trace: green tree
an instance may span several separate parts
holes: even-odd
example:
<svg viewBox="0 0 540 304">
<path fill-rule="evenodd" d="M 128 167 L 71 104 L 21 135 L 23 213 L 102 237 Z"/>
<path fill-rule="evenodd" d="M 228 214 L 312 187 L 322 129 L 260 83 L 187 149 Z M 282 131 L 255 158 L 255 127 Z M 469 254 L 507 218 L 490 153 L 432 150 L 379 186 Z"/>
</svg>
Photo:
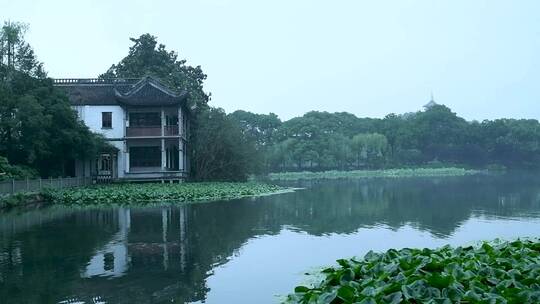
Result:
<svg viewBox="0 0 540 304">
<path fill-rule="evenodd" d="M 18 22 L 12 22 L 8 21 L 4 23 L 0 32 L 0 64 L 4 66 L 4 71 L 3 80 L 10 76 L 12 71 L 18 71 L 37 78 L 44 78 L 46 74 L 43 68 L 43 64 L 36 59 L 34 52 L 31 46 L 24 40 L 24 36 L 28 28 L 26 24 Z"/>
<path fill-rule="evenodd" d="M 131 38 L 133 44 L 130 48 L 127 56 L 117 64 L 113 64 L 104 74 L 100 75 L 101 78 L 138 78 L 148 75 L 158 78 L 173 89 L 187 91 L 189 95 L 190 121 L 190 144 L 188 145 L 192 171 L 192 177 L 197 180 L 244 180 L 248 174 L 259 171 L 258 163 L 254 157 L 257 153 L 254 149 L 254 144 L 242 136 L 242 130 L 220 109 L 209 107 L 210 94 L 204 92 L 203 85 L 206 77 L 200 66 L 193 67 L 186 64 L 186 59 L 179 59 L 178 53 L 174 51 L 168 51 L 164 44 L 158 44 L 156 37 L 145 33 L 138 38 Z M 245 151 L 251 151 L 248 156 Z"/>
<path fill-rule="evenodd" d="M 172 88 L 178 91 L 186 90 L 189 94 L 189 100 L 192 107 L 205 108 L 210 99 L 210 95 L 203 91 L 203 83 L 207 76 L 202 70 L 200 66 L 194 67 L 186 64 L 187 60 L 178 58 L 178 53 L 174 51 L 168 51 L 164 44 L 158 44 L 156 37 L 149 34 L 144 34 L 137 38 L 129 38 L 134 43 L 129 49 L 128 55 L 121 60 L 118 64 L 114 64 L 104 73 L 100 75 L 100 78 L 140 78 L 146 76 L 153 76 L 159 79 Z"/>
<path fill-rule="evenodd" d="M 272 113 L 267 114 L 257 114 L 242 110 L 238 110 L 228 115 L 239 124 L 244 134 L 254 139 L 258 147 L 268 146 L 275 142 L 278 128 L 283 124 L 276 114 Z"/>
<path fill-rule="evenodd" d="M 420 149 L 423 153 L 426 161 L 434 160 L 455 162 L 460 160 L 456 156 L 455 149 L 464 142 L 466 132 L 468 125 L 464 119 L 458 116 L 447 107 L 443 105 L 435 105 L 422 112 L 417 113 L 413 119 L 411 127 Z"/>
<path fill-rule="evenodd" d="M 196 180 L 228 180 L 241 181 L 246 180 L 249 174 L 258 171 L 254 144 L 248 142 L 248 138 L 244 136 L 240 128 L 236 122 L 229 118 L 222 109 L 214 108 L 209 108 L 199 113 L 199 127 L 193 130 L 193 149 L 192 160 L 193 178 Z"/>
<path fill-rule="evenodd" d="M 33 169 L 23 166 L 17 166 L 9 164 L 9 163 L 6 157 L 0 156 L 0 181 L 7 179 L 22 179 L 28 177 L 34 177 L 39 174 Z"/>
<path fill-rule="evenodd" d="M 360 167 L 361 163 L 364 162 L 368 168 L 377 167 L 381 165 L 384 160 L 384 155 L 388 149 L 388 142 L 385 136 L 381 134 L 377 133 L 362 133 L 354 136 L 351 142 L 352 148 L 356 155 L 356 164 L 357 168 Z"/>
<path fill-rule="evenodd" d="M 50 79 L 46 78 L 42 63 L 37 60 L 32 49 L 24 40 L 25 26 L 19 23 L 5 23 L 0 32 L 0 53 L 2 61 L 0 65 L 0 155 L 6 157 L 11 165 L 26 166 L 37 169 L 42 176 L 72 174 L 72 165 L 75 159 L 92 157 L 100 147 L 105 145 L 102 138 L 90 132 L 86 126 L 78 120 L 65 94 L 54 88 Z"/>
<path fill-rule="evenodd" d="M 270 147 L 274 144 L 277 139 L 277 135 L 276 134 L 278 129 L 281 125 L 281 121 L 276 114 L 272 113 L 268 114 L 257 114 L 241 110 L 238 110 L 228 115 L 228 117 L 234 120 L 238 124 L 247 140 L 254 142 L 257 152 L 256 161 L 261 163 L 262 169 L 267 172 L 270 171 L 271 166 L 270 153 L 271 155 Z"/>
</svg>

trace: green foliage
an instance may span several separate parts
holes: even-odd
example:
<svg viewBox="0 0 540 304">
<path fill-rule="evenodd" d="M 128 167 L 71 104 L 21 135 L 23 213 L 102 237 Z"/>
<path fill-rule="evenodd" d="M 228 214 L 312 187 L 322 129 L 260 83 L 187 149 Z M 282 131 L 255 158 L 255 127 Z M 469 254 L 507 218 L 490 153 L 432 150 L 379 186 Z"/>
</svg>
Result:
<svg viewBox="0 0 540 304">
<path fill-rule="evenodd" d="M 327 268 L 321 272 L 325 279 L 316 287 L 297 286 L 293 294 L 288 296 L 287 303 L 330 303 L 334 304 L 349 303 L 540 303 L 540 242 L 536 240 L 519 240 L 511 242 L 484 243 L 480 246 L 459 247 L 453 248 L 446 246 L 439 249 L 405 249 L 399 250 L 391 249 L 384 253 L 369 252 L 363 259 L 337 260 L 339 266 Z"/>
<path fill-rule="evenodd" d="M 243 134 L 247 142 L 255 148 L 255 153 L 252 158 L 256 169 L 253 173 L 258 173 L 259 170 L 268 171 L 270 168 L 272 153 L 271 149 L 275 142 L 277 132 L 282 123 L 276 114 L 272 113 L 267 115 L 263 114 L 256 114 L 242 110 L 238 110 L 228 115 L 229 118 L 236 122 Z"/>
<path fill-rule="evenodd" d="M 371 170 L 334 171 L 311 172 L 307 171 L 301 172 L 291 172 L 269 173 L 269 180 L 287 180 L 291 181 L 296 180 L 327 179 L 354 178 L 391 178 L 414 177 L 431 177 L 454 176 L 462 176 L 480 173 L 479 171 L 460 168 L 425 168 L 403 169 Z"/>
<path fill-rule="evenodd" d="M 275 137 L 278 130 L 282 123 L 276 114 L 272 113 L 268 114 L 256 114 L 242 110 L 238 110 L 228 115 L 230 117 L 237 122 L 245 135 L 251 138 L 256 142 L 258 147 L 268 146 L 274 143 Z"/>
<path fill-rule="evenodd" d="M 263 132 L 265 127 L 257 125 L 258 115 L 242 111 L 238 115 L 244 134 L 256 134 L 255 138 L 260 138 L 261 134 L 265 134 L 263 141 L 256 141 L 258 151 L 263 154 L 260 158 L 265 161 L 265 169 L 271 172 L 308 170 L 313 171 L 358 169 L 363 168 L 389 168 L 419 166 L 434 166 L 438 167 L 450 164 L 456 164 L 480 168 L 495 164 L 510 168 L 538 168 L 540 164 L 540 123 L 536 120 L 501 119 L 481 122 L 467 122 L 443 105 L 435 105 L 418 112 L 399 115 L 391 114 L 382 119 L 360 118 L 348 113 L 309 112 L 301 117 L 296 117 L 268 128 L 269 132 Z"/>
<path fill-rule="evenodd" d="M 178 53 L 174 51 L 170 51 L 166 50 L 166 46 L 157 42 L 157 37 L 148 34 L 144 34 L 137 38 L 129 38 L 133 43 L 129 50 L 128 55 L 117 64 L 113 64 L 104 74 L 100 75 L 101 78 L 140 78 L 147 75 L 156 77 L 172 88 L 178 91 L 186 90 L 189 94 L 189 100 L 192 106 L 201 108 L 205 107 L 211 96 L 203 91 L 203 83 L 207 76 L 203 72 L 200 66 L 193 67 L 186 64 L 186 59 L 178 59 Z"/>
<path fill-rule="evenodd" d="M 42 63 L 37 61 L 33 50 L 29 44 L 25 42 L 24 37 L 28 27 L 25 23 L 14 22 L 6 21 L 0 31 L 0 65 L 11 71 L 18 71 L 33 77 L 42 78 L 46 76 Z M 7 73 L 3 75 L 2 80 L 6 80 L 9 75 Z"/>
<path fill-rule="evenodd" d="M 40 201 L 41 198 L 39 194 L 35 193 L 25 192 L 27 193 L 18 193 L 11 195 L 0 195 L 0 209 L 5 208 L 9 208 L 14 207 L 21 206 L 25 204 L 32 203 Z"/>
<path fill-rule="evenodd" d="M 200 112 L 198 116 L 198 127 L 191 131 L 193 134 L 191 143 L 192 147 L 191 159 L 192 165 L 192 179 L 200 181 L 220 180 L 223 181 L 245 181 L 250 173 L 257 172 L 259 164 L 254 144 L 249 138 L 243 135 L 241 130 L 237 124 L 230 118 L 225 113 L 222 109 L 213 108 L 209 108 Z"/>
<path fill-rule="evenodd" d="M 102 185 L 82 188 L 60 189 L 45 189 L 42 194 L 46 201 L 56 204 L 77 205 L 112 204 L 144 204 L 167 201 L 178 202 L 206 201 L 228 199 L 266 194 L 279 191 L 284 189 L 278 186 L 268 184 L 251 182 L 247 183 L 191 183 L 169 184 L 154 183 L 150 184 L 124 184 Z"/>
<path fill-rule="evenodd" d="M 374 164 L 379 164 L 384 162 L 384 155 L 388 148 L 388 143 L 387 139 L 384 135 L 377 133 L 362 133 L 354 136 L 351 141 L 351 144 L 357 156 L 357 162 L 356 167 L 358 168 L 361 162 L 366 163 L 368 167 Z"/>
<path fill-rule="evenodd" d="M 10 165 L 7 158 L 0 156 L 0 181 L 10 179 L 16 179 L 33 178 L 38 175 L 34 169 L 23 166 Z"/>
<path fill-rule="evenodd" d="M 66 166 L 75 159 L 93 156 L 101 145 L 105 145 L 103 140 L 99 136 L 92 134 L 85 125 L 78 120 L 65 94 L 54 88 L 50 79 L 45 78 L 45 74 L 42 70 L 42 64 L 37 61 L 30 46 L 24 40 L 24 27 L 20 24 L 6 23 L 0 33 L 0 56 L 3 56 L 0 65 L 0 155 L 6 157 L 11 165 L 26 166 L 36 169 L 41 176 L 60 175 L 68 175 Z"/>
<path fill-rule="evenodd" d="M 204 92 L 203 84 L 206 77 L 200 66 L 194 67 L 187 65 L 185 59 L 178 59 L 178 53 L 166 49 L 165 45 L 158 43 L 156 37 L 145 33 L 138 38 L 131 38 L 133 45 L 129 50 L 129 54 L 117 64 L 111 66 L 108 71 L 99 77 L 106 78 L 137 78 L 149 75 L 156 77 L 178 91 L 187 90 L 189 95 L 190 125 L 190 144 L 188 145 L 191 168 L 191 177 L 195 180 L 217 180 L 238 181 L 245 180 L 249 174 L 257 172 L 261 166 L 252 138 L 245 136 L 233 118 L 226 115 L 222 109 L 207 107 L 211 95 Z"/>
</svg>

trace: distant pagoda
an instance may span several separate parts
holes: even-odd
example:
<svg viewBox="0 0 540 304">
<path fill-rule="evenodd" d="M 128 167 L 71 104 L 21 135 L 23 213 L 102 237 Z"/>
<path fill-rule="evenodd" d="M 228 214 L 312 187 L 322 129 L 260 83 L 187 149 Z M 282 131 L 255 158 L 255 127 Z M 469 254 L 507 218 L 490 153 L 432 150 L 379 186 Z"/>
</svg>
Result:
<svg viewBox="0 0 540 304">
<path fill-rule="evenodd" d="M 431 93 L 431 98 L 429 102 L 423 106 L 426 110 L 438 105 L 440 105 L 434 101 L 433 93 Z"/>
</svg>

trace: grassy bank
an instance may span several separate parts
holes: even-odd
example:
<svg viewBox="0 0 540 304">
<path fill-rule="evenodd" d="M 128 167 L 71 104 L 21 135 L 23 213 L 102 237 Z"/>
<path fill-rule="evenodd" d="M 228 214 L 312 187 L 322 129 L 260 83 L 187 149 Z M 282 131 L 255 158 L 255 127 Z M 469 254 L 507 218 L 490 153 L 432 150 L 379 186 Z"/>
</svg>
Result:
<svg viewBox="0 0 540 304">
<path fill-rule="evenodd" d="M 217 200 L 238 198 L 248 196 L 254 196 L 273 193 L 286 190 L 284 188 L 273 185 L 252 182 L 242 183 L 212 182 L 214 183 L 191 183 L 169 184 L 154 183 L 144 184 L 122 184 L 102 185 L 80 188 L 75 188 L 55 190 L 50 189 L 43 192 L 42 195 L 45 201 L 56 204 L 75 205 L 118 204 L 131 204 L 133 203 L 142 204 L 167 201 L 176 202 L 185 202 Z"/>
<path fill-rule="evenodd" d="M 390 250 L 385 253 L 369 253 L 362 259 L 337 260 L 339 266 L 325 269 L 321 273 L 325 279 L 315 287 L 297 286 L 293 294 L 288 296 L 286 303 L 330 303 L 334 304 L 347 303 L 540 303 L 540 241 L 535 239 L 509 242 L 484 243 L 478 246 L 452 248 L 448 246 L 438 249 L 412 249 Z"/>
<path fill-rule="evenodd" d="M 479 173 L 481 171 L 474 170 L 470 170 L 462 168 L 449 167 L 447 168 L 427 168 L 405 169 L 368 170 L 338 171 L 308 172 L 293 172 L 271 173 L 268 176 L 270 180 L 297 180 L 320 179 L 358 178 L 390 178 L 413 177 L 428 177 L 451 176 L 461 176 L 475 174 Z"/>
</svg>

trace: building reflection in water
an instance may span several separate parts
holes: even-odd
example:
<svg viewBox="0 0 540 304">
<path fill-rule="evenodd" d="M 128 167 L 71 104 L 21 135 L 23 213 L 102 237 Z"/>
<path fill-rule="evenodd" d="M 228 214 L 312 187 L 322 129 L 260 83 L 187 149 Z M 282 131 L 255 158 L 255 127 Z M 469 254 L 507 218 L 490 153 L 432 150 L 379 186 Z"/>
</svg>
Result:
<svg viewBox="0 0 540 304">
<path fill-rule="evenodd" d="M 174 235 L 169 237 L 169 227 L 174 228 L 171 224 L 173 213 L 171 208 L 165 208 L 161 209 L 161 242 L 139 242 L 141 241 L 130 242 L 131 210 L 127 208 L 120 208 L 115 211 L 117 215 L 114 219 L 118 225 L 118 231 L 112 236 L 110 241 L 97 249 L 93 255 L 85 268 L 81 273 L 81 278 L 89 278 L 97 276 L 108 277 L 120 277 L 126 274 L 131 264 L 131 250 L 138 254 L 143 254 L 161 252 L 162 260 L 163 270 L 167 271 L 169 268 L 169 251 L 172 249 L 178 249 L 180 270 L 184 272 L 186 264 L 186 231 L 187 227 L 186 214 L 186 208 L 178 208 L 178 220 L 179 238 L 178 242 L 174 242 Z M 137 240 L 137 236 L 133 239 Z"/>
<path fill-rule="evenodd" d="M 119 277 L 125 274 L 128 268 L 130 262 L 130 258 L 128 252 L 128 235 L 131 221 L 129 209 L 120 208 L 116 211 L 118 214 L 118 221 L 119 231 L 113 235 L 111 240 L 106 244 L 97 250 L 86 267 L 86 269 L 81 273 L 81 277 L 86 278 L 97 276 L 104 276 Z"/>
</svg>

